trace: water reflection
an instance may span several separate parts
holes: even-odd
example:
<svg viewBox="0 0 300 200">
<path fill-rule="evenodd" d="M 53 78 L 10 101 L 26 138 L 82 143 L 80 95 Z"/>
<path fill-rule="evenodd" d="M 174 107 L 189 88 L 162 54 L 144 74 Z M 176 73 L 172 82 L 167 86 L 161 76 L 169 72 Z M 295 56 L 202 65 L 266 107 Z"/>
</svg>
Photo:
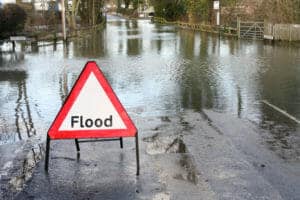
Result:
<svg viewBox="0 0 300 200">
<path fill-rule="evenodd" d="M 64 102 L 66 98 L 69 93 L 68 82 L 68 76 L 65 70 L 63 70 L 63 72 L 59 78 L 59 92 L 62 104 L 64 103 L 62 102 Z"/>
<path fill-rule="evenodd" d="M 285 110 L 296 117 L 300 118 L 300 76 L 299 78 L 300 71 L 300 67 L 299 50 L 294 52 L 292 51 L 286 51 L 286 48 L 282 47 L 274 47 L 272 51 L 270 51 L 269 47 L 265 47 L 263 54 L 270 61 L 267 63 L 269 70 L 264 73 L 262 77 L 262 87 L 264 98 L 269 99 L 269 101 Z M 294 59 L 297 55 L 298 59 Z"/>
<path fill-rule="evenodd" d="M 22 140 L 24 136 L 22 136 L 21 129 L 22 126 L 25 127 L 26 133 L 26 137 L 29 138 L 36 134 L 36 130 L 35 130 L 33 121 L 32 119 L 30 106 L 27 93 L 26 83 L 23 79 L 17 82 L 18 88 L 18 97 L 16 102 L 15 115 L 15 121 L 16 129 L 18 136 L 19 140 Z M 21 106 L 24 105 L 25 103 L 25 106 Z"/>
<path fill-rule="evenodd" d="M 127 55 L 130 56 L 135 56 L 140 54 L 142 49 L 142 38 L 139 36 L 140 32 L 138 28 L 138 22 L 134 20 L 135 21 L 126 21 L 125 24 L 127 31 L 127 45 L 126 43 Z"/>
<path fill-rule="evenodd" d="M 7 119 L 2 127 L 12 127 L 8 122 L 16 121 L 24 130 L 26 135 L 33 135 L 30 117 L 30 101 L 35 103 L 43 111 L 41 120 L 47 123 L 51 123 L 59 107 L 66 97 L 86 61 L 90 59 L 96 60 L 112 85 L 121 101 L 129 111 L 142 116 L 156 115 L 163 116 L 180 113 L 183 109 L 192 109 L 199 113 L 204 109 L 213 109 L 220 112 L 229 112 L 241 118 L 248 119 L 263 129 L 270 129 L 272 133 L 266 137 L 271 142 L 276 141 L 279 146 L 300 149 L 293 141 L 299 141 L 298 137 L 299 127 L 294 123 L 286 123 L 287 119 L 283 117 L 278 118 L 279 114 L 262 104 L 261 100 L 266 99 L 300 119 L 300 80 L 298 74 L 300 74 L 300 49 L 292 46 L 270 46 L 258 41 L 240 41 L 230 38 L 221 38 L 205 33 L 179 29 L 172 26 L 164 26 L 152 23 L 146 20 L 127 20 L 109 16 L 107 26 L 101 31 L 90 32 L 65 44 L 60 42 L 38 47 L 38 53 L 28 54 L 20 59 L 15 59 L 14 55 L 0 55 L 0 69 L 5 68 L 12 63 L 24 69 L 26 76 L 22 77 L 15 68 L 11 68 L 12 74 L 0 75 L 1 99 L 1 111 L 7 115 L 1 119 Z M 39 85 L 39 95 L 28 91 L 35 91 Z M 15 108 L 17 115 L 10 114 Z M 17 105 L 9 103 L 11 101 L 17 101 Z M 13 85 L 7 84 L 10 79 Z"/>
<path fill-rule="evenodd" d="M 28 95 L 27 90 L 26 81 L 27 75 L 25 71 L 0 71 L 0 80 L 2 87 L 4 84 L 2 83 L 9 83 L 7 90 L 1 90 L 1 101 L 2 103 L 0 107 L 2 111 L 2 115 L 0 115 L 0 121 L 5 123 L 1 123 L 0 144 L 10 142 L 14 142 L 32 137 L 32 136 L 36 135 L 36 131 L 32 117 L 30 104 Z M 16 95 L 17 98 L 14 106 L 11 96 Z M 14 115 L 9 114 L 11 113 L 4 110 L 11 110 L 12 107 L 14 107 Z M 14 125 L 12 124 L 13 120 L 12 117 L 15 116 Z"/>
<path fill-rule="evenodd" d="M 10 66 L 14 67 L 14 65 L 15 65 L 22 62 L 25 58 L 25 54 L 22 52 L 3 52 L 1 53 L 0 51 L 0 69 L 6 67 L 12 67 Z"/>
</svg>

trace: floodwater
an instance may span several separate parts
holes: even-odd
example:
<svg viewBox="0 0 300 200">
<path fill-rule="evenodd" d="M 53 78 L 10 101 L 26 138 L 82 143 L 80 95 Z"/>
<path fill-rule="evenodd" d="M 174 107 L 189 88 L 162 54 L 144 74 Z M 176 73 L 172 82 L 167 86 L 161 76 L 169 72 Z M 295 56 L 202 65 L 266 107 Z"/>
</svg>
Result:
<svg viewBox="0 0 300 200">
<path fill-rule="evenodd" d="M 212 110 L 223 113 L 229 113 L 243 119 L 249 120 L 262 130 L 268 130 L 267 134 L 263 136 L 267 145 L 285 159 L 300 160 L 300 145 L 299 124 L 263 102 L 264 100 L 288 113 L 296 119 L 300 119 L 300 48 L 289 44 L 279 45 L 266 44 L 262 41 L 240 41 L 230 38 L 222 38 L 209 34 L 179 29 L 173 26 L 153 24 L 148 20 L 127 20 L 110 16 L 104 30 L 87 34 L 81 38 L 73 39 L 66 44 L 49 42 L 39 42 L 37 46 L 29 46 L 18 45 L 15 53 L 9 53 L 7 45 L 2 47 L 3 52 L 0 56 L 0 145 L 11 144 L 39 135 L 46 136 L 46 132 L 80 72 L 88 60 L 95 60 L 101 68 L 121 101 L 130 114 L 134 114 L 138 116 L 164 116 L 175 115 L 187 109 L 199 112 L 204 109 Z M 290 149 L 286 153 L 282 153 L 285 149 Z"/>
</svg>

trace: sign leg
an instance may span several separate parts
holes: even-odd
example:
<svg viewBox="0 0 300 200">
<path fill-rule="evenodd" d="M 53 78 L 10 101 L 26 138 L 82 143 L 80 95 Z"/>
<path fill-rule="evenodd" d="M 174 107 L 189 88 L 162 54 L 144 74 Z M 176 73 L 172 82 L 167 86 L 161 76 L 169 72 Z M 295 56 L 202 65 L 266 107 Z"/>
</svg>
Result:
<svg viewBox="0 0 300 200">
<path fill-rule="evenodd" d="M 75 142 L 77 153 L 79 153 L 80 149 L 79 143 L 77 138 L 76 140 L 75 138 Z"/>
<path fill-rule="evenodd" d="M 120 147 L 123 148 L 123 139 L 124 138 L 120 137 Z"/>
<path fill-rule="evenodd" d="M 136 149 L 136 157 L 137 167 L 137 171 L 136 175 L 139 176 L 140 170 L 139 154 L 139 149 L 138 138 L 138 134 L 137 132 L 135 137 Z"/>
<path fill-rule="evenodd" d="M 50 140 L 51 140 L 48 134 L 47 135 L 46 147 L 45 160 L 45 169 L 44 167 L 45 171 L 49 172 L 48 171 L 49 158 L 50 148 Z"/>
</svg>

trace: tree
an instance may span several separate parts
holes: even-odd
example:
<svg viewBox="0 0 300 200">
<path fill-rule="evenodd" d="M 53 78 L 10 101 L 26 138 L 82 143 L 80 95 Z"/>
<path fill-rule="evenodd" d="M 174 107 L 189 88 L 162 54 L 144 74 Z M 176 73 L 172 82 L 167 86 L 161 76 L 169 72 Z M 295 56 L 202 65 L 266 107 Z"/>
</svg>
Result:
<svg viewBox="0 0 300 200">
<path fill-rule="evenodd" d="M 104 2 L 104 0 L 81 0 L 79 4 L 80 5 L 76 7 L 77 11 L 73 13 L 77 15 L 77 14 L 80 16 L 82 24 L 89 25 L 94 25 L 99 24 L 102 20 L 103 19 L 102 14 L 102 9 Z M 74 19 L 76 17 L 75 15 Z"/>
<path fill-rule="evenodd" d="M 133 9 L 135 10 L 138 9 L 139 5 L 143 4 L 145 2 L 142 0 L 132 0 Z"/>
<path fill-rule="evenodd" d="M 292 23 L 296 22 L 299 14 L 300 3 L 299 0 L 264 0 L 259 7 L 257 11 L 256 15 L 261 16 L 262 19 L 265 19 L 272 22 L 279 23 Z"/>
<path fill-rule="evenodd" d="M 72 30 L 76 29 L 76 18 L 78 15 L 78 9 L 81 2 L 81 0 L 73 0 L 72 3 L 72 8 L 70 9 L 71 11 L 71 15 L 69 21 L 71 29 L 74 29 Z"/>
<path fill-rule="evenodd" d="M 210 19 L 210 14 L 212 3 L 212 1 L 208 0 L 186 0 L 188 16 L 190 22 L 203 21 L 209 21 Z"/>
<path fill-rule="evenodd" d="M 18 32 L 22 31 L 24 28 L 27 16 L 25 11 L 18 5 L 14 4 L 5 4 L 2 9 L 0 7 L 0 38 L 6 38 L 10 36 L 10 35 L 14 35 L 18 34 Z"/>
<path fill-rule="evenodd" d="M 128 10 L 131 0 L 124 0 L 126 10 L 127 8 Z"/>
<path fill-rule="evenodd" d="M 123 0 L 117 0 L 117 9 L 121 9 L 121 6 L 122 2 L 121 1 Z"/>
<path fill-rule="evenodd" d="M 186 4 L 185 0 L 153 0 L 152 2 L 154 6 L 156 16 L 164 17 L 168 20 L 176 20 L 185 15 L 186 13 Z"/>
</svg>

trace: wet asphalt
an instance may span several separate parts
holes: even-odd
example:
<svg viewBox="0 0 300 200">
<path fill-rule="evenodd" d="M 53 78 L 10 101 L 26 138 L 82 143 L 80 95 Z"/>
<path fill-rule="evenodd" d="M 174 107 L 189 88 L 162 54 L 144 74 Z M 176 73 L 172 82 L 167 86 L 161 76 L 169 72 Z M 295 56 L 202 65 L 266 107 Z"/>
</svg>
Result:
<svg viewBox="0 0 300 200">
<path fill-rule="evenodd" d="M 73 140 L 63 141 L 52 141 L 50 158 L 49 173 L 44 172 L 44 160 L 41 160 L 35 169 L 31 178 L 21 192 L 15 193 L 14 199 L 162 199 L 286 199 L 290 200 L 299 199 L 300 195 L 299 162 L 287 162 L 268 148 L 261 140 L 261 131 L 250 122 L 230 115 L 205 110 L 201 113 L 187 111 L 175 116 L 149 117 L 142 119 L 135 119 L 140 134 L 141 172 L 140 176 L 136 176 L 136 166 L 134 142 L 134 138 L 128 138 L 124 140 L 124 149 L 120 149 L 119 142 L 87 143 L 81 144 L 80 159 L 76 154 L 75 144 Z"/>
<path fill-rule="evenodd" d="M 0 58 L 0 133 L 0 199 L 151 199 L 155 200 L 184 199 L 252 199 L 277 199 L 296 200 L 300 199 L 300 154 L 299 125 L 261 101 L 266 100 L 298 119 L 300 115 L 299 104 L 299 48 L 288 45 L 267 45 L 260 41 L 245 41 L 226 38 L 219 38 L 212 35 L 155 24 L 145 20 L 128 20 L 111 16 L 104 30 L 89 34 L 85 37 L 76 38 L 68 43 L 40 42 L 38 47 L 31 46 L 13 53 L 3 53 Z M 77 154 L 74 141 L 52 141 L 51 146 L 49 173 L 44 172 L 45 141 L 47 130 L 85 63 L 90 59 L 95 59 L 98 63 L 134 121 L 139 131 L 141 170 L 140 176 L 136 176 L 136 164 L 134 138 L 124 139 L 124 148 L 120 149 L 119 142 L 91 143 L 81 144 L 80 158 Z"/>
</svg>

